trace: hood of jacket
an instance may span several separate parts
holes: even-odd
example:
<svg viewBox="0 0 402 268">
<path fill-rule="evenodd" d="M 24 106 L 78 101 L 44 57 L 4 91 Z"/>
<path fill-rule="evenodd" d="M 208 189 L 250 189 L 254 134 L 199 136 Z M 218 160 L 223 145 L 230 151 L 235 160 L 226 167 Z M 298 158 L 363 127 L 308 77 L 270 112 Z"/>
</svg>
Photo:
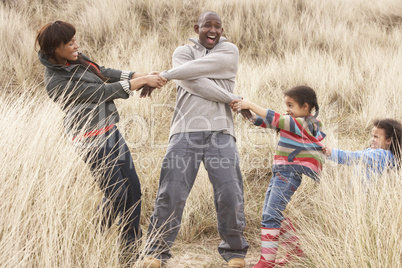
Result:
<svg viewBox="0 0 402 268">
<path fill-rule="evenodd" d="M 39 51 L 38 54 L 38 56 L 40 61 L 45 67 L 56 71 L 57 70 L 64 70 L 69 72 L 76 68 L 78 64 L 63 65 L 57 64 L 52 63 L 46 55 Z M 87 57 L 83 54 L 79 52 L 77 53 L 80 55 L 81 55 L 85 58 Z"/>
</svg>

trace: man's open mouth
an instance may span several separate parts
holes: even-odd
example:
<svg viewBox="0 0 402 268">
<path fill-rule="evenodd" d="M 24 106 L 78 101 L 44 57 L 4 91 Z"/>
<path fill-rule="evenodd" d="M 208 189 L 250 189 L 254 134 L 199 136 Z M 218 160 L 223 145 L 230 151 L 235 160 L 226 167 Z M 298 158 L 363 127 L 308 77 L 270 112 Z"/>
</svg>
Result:
<svg viewBox="0 0 402 268">
<path fill-rule="evenodd" d="M 208 43 L 212 43 L 211 44 L 215 42 L 216 36 L 207 36 L 207 39 Z"/>
</svg>

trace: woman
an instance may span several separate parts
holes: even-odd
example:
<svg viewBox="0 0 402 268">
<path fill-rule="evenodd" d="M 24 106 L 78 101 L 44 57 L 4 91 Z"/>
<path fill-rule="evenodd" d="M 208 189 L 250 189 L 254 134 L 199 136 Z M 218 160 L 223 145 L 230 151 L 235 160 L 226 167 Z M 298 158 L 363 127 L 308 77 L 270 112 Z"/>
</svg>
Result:
<svg viewBox="0 0 402 268">
<path fill-rule="evenodd" d="M 113 100 L 120 98 L 125 99 L 132 95 L 132 91 L 144 88 L 159 88 L 165 85 L 167 80 L 155 72 L 148 74 L 142 74 L 107 68 L 100 66 L 78 51 L 79 46 L 75 38 L 76 28 L 68 22 L 56 21 L 47 24 L 40 29 L 36 38 L 36 43 L 39 47 L 38 55 L 41 62 L 46 68 L 45 73 L 46 90 L 50 98 L 61 106 L 66 115 L 64 121 L 66 131 L 89 167 L 98 184 L 104 193 L 101 207 L 102 211 L 102 221 L 101 228 L 109 228 L 118 215 L 122 218 L 121 230 L 122 262 L 133 255 L 135 243 L 141 235 L 139 224 L 141 208 L 141 195 L 140 184 L 129 149 L 115 125 L 119 120 L 119 115 Z"/>
</svg>

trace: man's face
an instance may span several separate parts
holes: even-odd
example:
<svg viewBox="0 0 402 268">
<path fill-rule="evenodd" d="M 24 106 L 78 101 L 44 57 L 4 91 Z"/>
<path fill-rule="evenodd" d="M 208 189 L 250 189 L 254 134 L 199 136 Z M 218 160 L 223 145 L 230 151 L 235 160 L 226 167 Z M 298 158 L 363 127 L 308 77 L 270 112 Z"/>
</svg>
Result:
<svg viewBox="0 0 402 268">
<path fill-rule="evenodd" d="M 214 48 L 217 43 L 218 43 L 221 36 L 223 32 L 223 29 L 221 25 L 221 20 L 219 16 L 213 13 L 208 13 L 210 14 L 206 14 L 199 24 L 194 26 L 195 33 L 196 32 L 199 36 L 199 40 L 200 42 L 205 48 L 210 49 Z"/>
</svg>

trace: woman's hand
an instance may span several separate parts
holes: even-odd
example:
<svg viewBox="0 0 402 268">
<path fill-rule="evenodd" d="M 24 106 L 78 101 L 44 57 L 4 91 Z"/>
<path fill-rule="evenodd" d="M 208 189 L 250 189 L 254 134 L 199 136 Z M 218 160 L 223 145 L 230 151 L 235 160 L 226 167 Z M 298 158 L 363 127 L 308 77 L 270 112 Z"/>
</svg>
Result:
<svg viewBox="0 0 402 268">
<path fill-rule="evenodd" d="M 147 74 L 150 75 L 158 75 L 161 73 L 157 71 L 153 71 Z"/>
<path fill-rule="evenodd" d="M 133 91 L 137 91 L 142 90 L 140 96 L 140 98 L 146 97 L 151 95 L 152 91 L 156 88 L 159 88 L 165 85 L 165 84 L 169 81 L 158 73 L 160 72 L 152 72 L 148 74 L 137 74 L 137 77 L 134 78 L 130 80 L 131 86 L 131 90 Z"/>
<path fill-rule="evenodd" d="M 167 79 L 161 76 L 160 77 L 160 72 L 154 71 L 147 74 L 149 75 L 146 76 L 157 76 L 158 78 L 162 78 L 161 80 L 154 77 L 148 77 L 149 79 L 149 81 L 142 87 L 137 90 L 142 89 L 140 94 L 140 98 L 150 97 L 152 92 L 155 88 L 160 88 L 160 87 L 165 85 L 168 81 Z M 160 86 L 152 86 L 152 83 L 155 83 L 159 85 Z"/>
<path fill-rule="evenodd" d="M 144 77 L 145 81 L 145 85 L 146 85 L 153 88 L 159 88 L 165 85 L 168 81 L 167 79 L 158 74 L 148 74 L 148 75 Z"/>
</svg>

